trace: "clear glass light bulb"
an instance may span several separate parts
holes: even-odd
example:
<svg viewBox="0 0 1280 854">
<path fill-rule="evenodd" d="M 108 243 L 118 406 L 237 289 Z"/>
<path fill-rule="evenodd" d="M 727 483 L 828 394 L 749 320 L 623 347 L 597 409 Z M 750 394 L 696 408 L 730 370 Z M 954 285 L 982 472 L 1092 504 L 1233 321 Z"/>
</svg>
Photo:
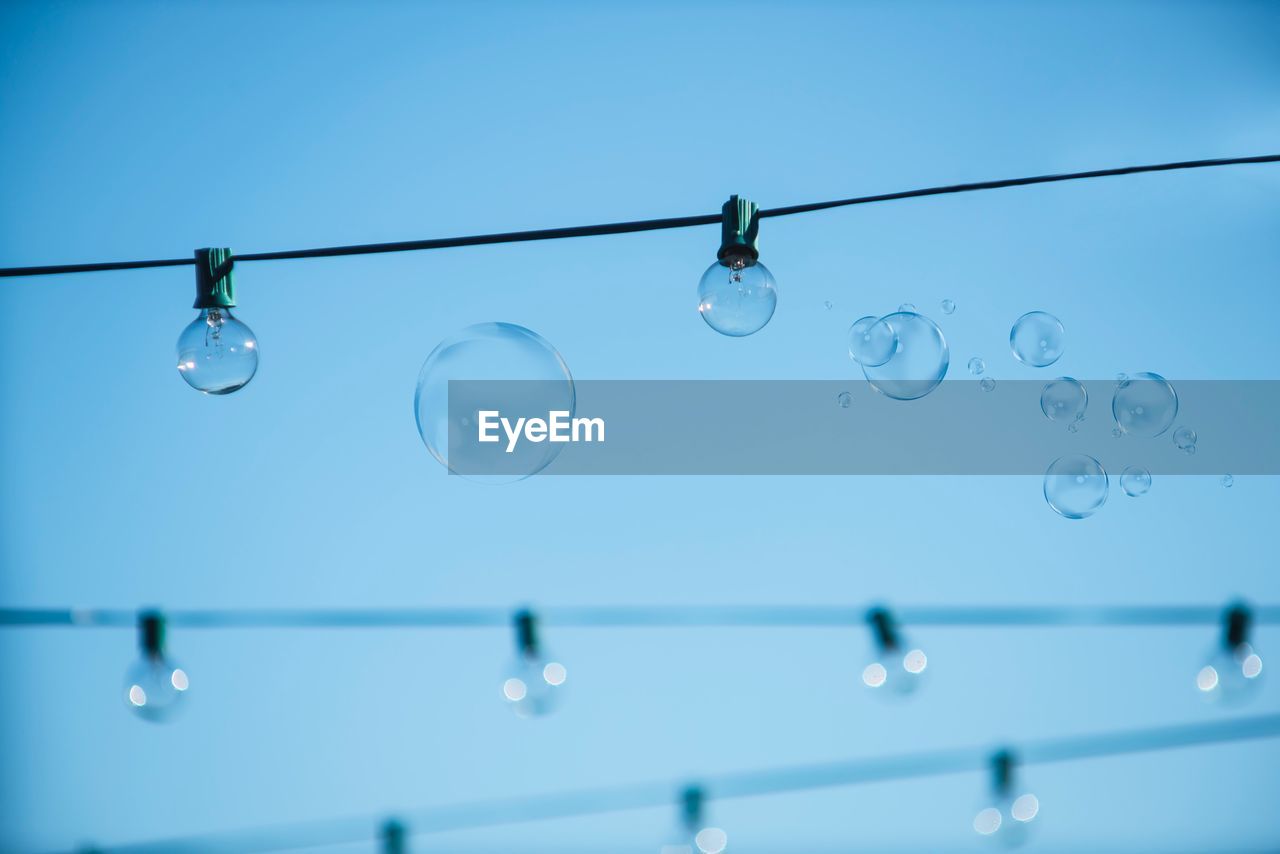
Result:
<svg viewBox="0 0 1280 854">
<path fill-rule="evenodd" d="M 162 655 L 144 653 L 129 668 L 125 673 L 124 703 L 141 718 L 154 722 L 161 722 L 171 719 L 181 705 L 181 701 L 189 687 L 189 677 L 182 668 Z"/>
<path fill-rule="evenodd" d="M 228 394 L 245 386 L 253 377 L 258 367 L 259 349 L 255 336 L 248 326 L 236 319 L 228 308 L 210 308 L 202 310 L 197 318 L 182 331 L 177 343 L 177 369 L 185 381 L 192 387 L 207 394 L 219 395 Z"/>
<path fill-rule="evenodd" d="M 1242 643 L 1233 648 L 1218 646 L 1195 676 L 1196 687 L 1206 698 L 1230 704 L 1246 703 L 1257 692 L 1263 667 L 1262 658 L 1249 643 Z"/>
<path fill-rule="evenodd" d="M 864 668 L 861 677 L 864 685 L 871 689 L 886 693 L 900 695 L 910 694 L 918 688 L 928 663 L 926 654 L 920 648 L 902 649 L 883 649 L 875 659 Z"/>
<path fill-rule="evenodd" d="M 502 696 L 512 707 L 516 714 L 522 717 L 533 717 L 547 714 L 555 709 L 567 678 L 567 671 L 563 664 L 536 654 L 520 654 L 501 686 Z"/>
<path fill-rule="evenodd" d="M 981 836 L 998 842 L 1008 847 L 1016 847 L 1026 842 L 1032 823 L 1038 814 L 1040 806 L 1037 796 L 1029 792 L 992 797 L 983 802 L 975 814 L 972 825 L 975 832 Z"/>
<path fill-rule="evenodd" d="M 659 849 L 659 854 L 720 854 L 727 849 L 727 834 L 723 829 L 716 827 L 704 827 L 697 830 L 681 831 L 675 841 L 662 845 Z"/>
<path fill-rule="evenodd" d="M 732 255 L 711 265 L 703 275 L 698 288 L 699 303 L 698 310 L 705 322 L 718 333 L 733 337 L 743 337 L 757 332 L 769 322 L 776 308 L 777 294 L 776 284 L 769 270 L 762 264 L 746 255 Z"/>
</svg>

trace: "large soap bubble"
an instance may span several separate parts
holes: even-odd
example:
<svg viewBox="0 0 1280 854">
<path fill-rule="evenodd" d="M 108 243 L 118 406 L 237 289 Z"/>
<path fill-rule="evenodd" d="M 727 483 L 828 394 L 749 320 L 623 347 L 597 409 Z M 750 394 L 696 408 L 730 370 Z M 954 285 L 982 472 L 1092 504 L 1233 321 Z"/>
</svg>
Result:
<svg viewBox="0 0 1280 854">
<path fill-rule="evenodd" d="M 1033 367 L 1043 367 L 1051 365 L 1061 357 L 1064 349 L 1064 329 L 1062 323 L 1054 316 L 1042 311 L 1033 311 L 1023 315 L 1013 324 L 1010 334 L 1010 346 L 1016 360 Z"/>
<path fill-rule="evenodd" d="M 1179 404 L 1177 394 L 1171 385 L 1160 375 L 1148 372 L 1142 372 L 1118 383 L 1113 395 L 1112 413 L 1117 426 L 1126 434 L 1147 438 L 1159 436 L 1168 430 L 1177 416 Z"/>
<path fill-rule="evenodd" d="M 914 312 L 901 311 L 881 318 L 897 335 L 897 345 L 894 353 L 884 364 L 877 366 L 863 365 L 863 372 L 871 386 L 887 397 L 900 400 L 917 399 L 929 393 L 943 380 L 949 365 L 949 348 L 939 327 L 930 319 Z"/>
<path fill-rule="evenodd" d="M 504 483 L 522 479 L 544 469 L 560 451 L 564 443 L 519 440 L 507 454 L 508 438 L 500 427 L 495 431 L 500 440 L 493 444 L 477 442 L 480 411 L 495 411 L 514 424 L 519 417 L 547 419 L 552 412 L 564 412 L 572 419 L 576 405 L 576 392 L 570 370 L 554 347 L 532 330 L 513 324 L 495 322 L 472 325 L 440 343 L 427 357 L 420 372 L 415 395 L 415 413 L 420 436 L 433 457 L 452 472 L 480 482 Z"/>
<path fill-rule="evenodd" d="M 1105 503 L 1108 492 L 1108 476 L 1100 463 L 1092 457 L 1081 454 L 1070 454 L 1055 460 L 1046 471 L 1043 488 L 1045 500 L 1054 511 L 1068 519 L 1081 519 L 1089 517 Z"/>
<path fill-rule="evenodd" d="M 1045 384 L 1041 393 L 1040 402 L 1042 411 L 1049 420 L 1070 425 L 1083 419 L 1087 408 L 1088 398 L 1087 391 L 1080 382 L 1070 377 L 1062 377 Z"/>
</svg>

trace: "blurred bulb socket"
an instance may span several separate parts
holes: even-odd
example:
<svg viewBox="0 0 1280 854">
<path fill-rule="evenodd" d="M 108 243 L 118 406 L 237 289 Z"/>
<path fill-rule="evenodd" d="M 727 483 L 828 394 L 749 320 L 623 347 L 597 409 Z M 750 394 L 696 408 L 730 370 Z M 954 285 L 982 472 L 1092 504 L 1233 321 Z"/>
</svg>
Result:
<svg viewBox="0 0 1280 854">
<path fill-rule="evenodd" d="M 520 655 L 529 658 L 534 658 L 538 656 L 540 648 L 536 615 L 531 610 L 523 609 L 514 614 L 514 624 L 517 649 Z"/>
<path fill-rule="evenodd" d="M 148 610 L 140 613 L 138 618 L 139 638 L 140 648 L 145 655 L 151 658 L 159 658 L 163 656 L 165 641 L 165 620 L 160 612 L 155 610 Z"/>
</svg>

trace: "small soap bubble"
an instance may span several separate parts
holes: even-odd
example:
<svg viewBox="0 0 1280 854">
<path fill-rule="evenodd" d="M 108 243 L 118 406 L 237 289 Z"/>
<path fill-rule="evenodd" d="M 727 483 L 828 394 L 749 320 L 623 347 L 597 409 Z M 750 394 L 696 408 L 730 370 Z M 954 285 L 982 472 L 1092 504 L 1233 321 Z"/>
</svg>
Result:
<svg viewBox="0 0 1280 854">
<path fill-rule="evenodd" d="M 995 380 L 989 377 L 984 377 L 980 382 L 980 388 L 985 392 L 990 392 L 995 388 L 996 384 Z"/>
<path fill-rule="evenodd" d="M 943 313 L 947 315 L 950 315 L 954 313 L 956 309 L 956 303 L 950 299 L 945 299 L 941 301 L 940 307 Z"/>
<path fill-rule="evenodd" d="M 913 303 L 905 302 L 898 307 L 898 312 L 903 313 L 912 313 L 916 312 L 916 307 Z"/>
<path fill-rule="evenodd" d="M 1121 438 L 1124 434 L 1122 430 L 1118 426 L 1112 428 L 1111 435 L 1115 438 Z"/>
<path fill-rule="evenodd" d="M 1046 471 L 1043 489 L 1045 500 L 1054 511 L 1067 519 L 1081 519 L 1089 517 L 1105 503 L 1108 491 L 1108 476 L 1100 463 L 1094 458 L 1081 454 L 1071 454 L 1054 461 Z"/>
<path fill-rule="evenodd" d="M 1161 435 L 1171 427 L 1179 408 L 1177 395 L 1172 386 L 1160 375 L 1148 372 L 1136 374 L 1115 389 L 1112 402 L 1112 413 L 1116 424 L 1124 433 L 1144 438 L 1151 438 Z"/>
<path fill-rule="evenodd" d="M 886 320 L 872 316 L 858 318 L 850 327 L 848 334 L 848 351 L 851 359 L 866 367 L 875 367 L 885 364 L 899 350 L 900 344 L 895 328 Z"/>
<path fill-rule="evenodd" d="M 1086 412 L 1088 401 L 1087 391 L 1080 382 L 1070 377 L 1062 377 L 1045 384 L 1041 391 L 1040 402 L 1042 412 L 1049 420 L 1074 426 L 1076 422 L 1082 420 Z"/>
<path fill-rule="evenodd" d="M 1185 426 L 1179 426 L 1173 433 L 1173 442 L 1175 446 L 1186 453 L 1191 454 L 1195 453 L 1196 445 L 1198 437 L 1194 430 Z"/>
<path fill-rule="evenodd" d="M 846 391 L 838 393 L 836 400 L 839 407 L 845 409 L 849 408 L 852 402 L 852 395 Z"/>
<path fill-rule="evenodd" d="M 969 373 L 975 376 L 979 376 L 985 372 L 985 362 L 980 358 L 974 357 L 969 360 L 967 365 Z"/>
<path fill-rule="evenodd" d="M 824 306 L 826 310 L 831 310 L 833 307 L 833 303 L 830 301 L 824 301 Z"/>
<path fill-rule="evenodd" d="M 1128 466 L 1123 471 L 1120 478 L 1120 485 L 1125 494 L 1130 497 L 1139 497 L 1146 494 L 1150 488 L 1152 479 L 1149 471 L 1143 467 L 1133 466 Z"/>
<path fill-rule="evenodd" d="M 1234 479 L 1233 475 L 1229 474 L 1224 474 L 1221 478 L 1221 483 L 1223 487 L 1228 488 L 1232 487 L 1234 483 Z"/>
<path fill-rule="evenodd" d="M 1018 361 L 1033 367 L 1043 367 L 1051 365 L 1061 357 L 1064 349 L 1064 328 L 1060 321 L 1052 315 L 1042 311 L 1034 311 L 1023 315 L 1012 326 L 1010 334 L 1010 346 L 1014 356 Z"/>
<path fill-rule="evenodd" d="M 1077 433 L 1079 429 L 1080 418 L 1076 420 L 1067 425 L 1067 431 L 1071 433 Z"/>
</svg>

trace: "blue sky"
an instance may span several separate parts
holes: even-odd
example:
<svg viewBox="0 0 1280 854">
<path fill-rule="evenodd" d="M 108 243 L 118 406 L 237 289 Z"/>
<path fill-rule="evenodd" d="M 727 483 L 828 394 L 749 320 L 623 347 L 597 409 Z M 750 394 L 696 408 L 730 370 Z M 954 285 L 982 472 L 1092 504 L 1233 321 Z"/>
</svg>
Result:
<svg viewBox="0 0 1280 854">
<path fill-rule="evenodd" d="M 0 287 L 0 606 L 203 607 L 681 603 L 1151 603 L 1280 601 L 1270 534 L 1280 490 L 1274 478 L 1163 478 L 1139 501 L 1117 493 L 1093 519 L 1068 523 L 1045 508 L 1038 478 L 542 478 L 494 489 L 448 477 L 417 439 L 411 398 L 420 363 L 438 342 L 471 322 L 519 322 L 553 342 L 580 379 L 856 379 L 842 337 L 852 319 L 912 302 L 943 323 L 955 370 L 979 354 L 996 380 L 1154 370 L 1172 379 L 1279 379 L 1280 167 L 1256 166 L 1075 183 L 896 203 L 765 221 L 759 246 L 779 285 L 778 313 L 761 334 L 735 341 L 710 332 L 696 314 L 696 283 L 719 245 L 716 228 L 402 255 L 242 265 L 238 314 L 260 337 L 263 366 L 248 388 L 221 400 L 193 394 L 172 369 L 175 337 L 193 316 L 189 268 L 8 281 Z M 209 244 L 246 252 L 713 212 L 735 191 L 768 206 L 954 182 L 1168 160 L 1275 152 L 1280 146 L 1280 8 L 1263 3 L 441 5 L 423 4 L 7 3 L 0 10 L 0 263 L 10 265 L 179 256 Z M 869 641 L 862 631 L 557 631 L 545 640 L 570 667 L 571 691 L 558 715 L 530 723 L 503 709 L 496 688 L 512 642 L 507 632 L 174 631 L 170 644 L 194 685 L 182 720 L 157 729 L 130 718 L 117 694 L 136 639 L 121 630 L 14 629 L 0 633 L 5 699 L 0 741 L 0 848 L 32 851 L 341 815 L 370 815 L 452 801 L 1222 717 L 1189 690 L 1212 634 L 1196 630 L 918 630 L 930 658 L 930 684 L 907 704 L 876 703 L 857 682 Z M 1280 743 L 1251 743 L 1027 769 L 1043 805 L 1038 850 L 1257 850 L 1280 839 L 1275 772 Z M 977 849 L 968 824 L 985 783 L 975 774 L 712 804 L 735 852 Z M 653 851 L 674 820 L 667 810 L 452 833 L 420 848 L 457 851 Z M 1063 361 L 1038 373 L 1012 360 L 1008 325 L 1033 308 L 1054 312 L 1067 328 Z M 1274 678 L 1249 710 L 1280 711 Z M 1280 631 L 1259 631 L 1260 650 L 1280 650 Z"/>
</svg>

